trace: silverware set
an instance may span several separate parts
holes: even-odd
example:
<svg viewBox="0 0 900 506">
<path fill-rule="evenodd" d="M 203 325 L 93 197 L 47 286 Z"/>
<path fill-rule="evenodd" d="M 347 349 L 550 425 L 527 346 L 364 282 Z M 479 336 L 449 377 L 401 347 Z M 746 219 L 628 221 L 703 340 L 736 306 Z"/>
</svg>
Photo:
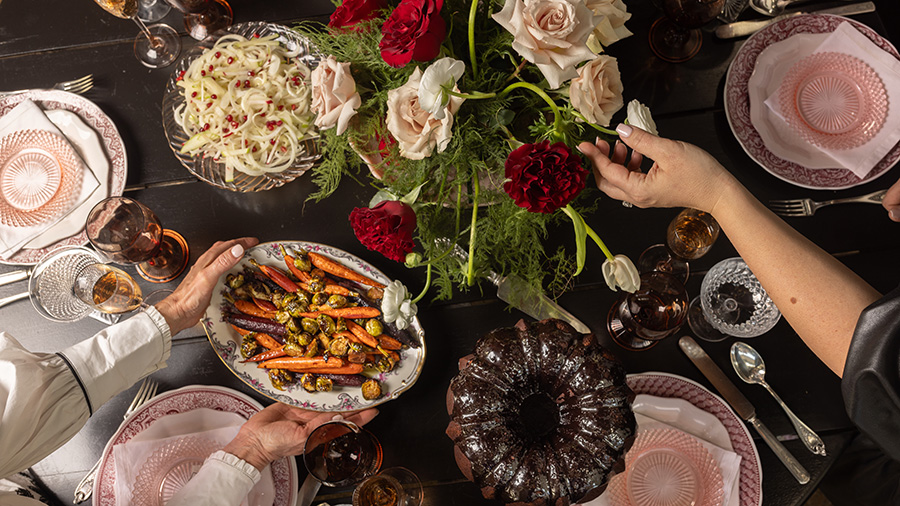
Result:
<svg viewBox="0 0 900 506">
<path fill-rule="evenodd" d="M 817 210 L 823 207 L 836 204 L 859 203 L 864 203 L 881 205 L 887 190 L 881 190 L 872 193 L 855 197 L 828 200 L 824 201 L 814 201 L 809 198 L 785 200 L 769 200 L 769 207 L 772 211 L 779 215 L 787 217 L 804 217 L 813 216 Z"/>
<path fill-rule="evenodd" d="M 53 85 L 50 89 L 59 90 L 77 94 L 84 94 L 93 88 L 93 76 L 91 73 L 80 78 L 72 80 L 59 82 Z M 11 95 L 19 94 L 27 92 L 32 90 L 26 89 L 21 90 L 7 91 L 0 91 L 0 98 Z"/>
</svg>

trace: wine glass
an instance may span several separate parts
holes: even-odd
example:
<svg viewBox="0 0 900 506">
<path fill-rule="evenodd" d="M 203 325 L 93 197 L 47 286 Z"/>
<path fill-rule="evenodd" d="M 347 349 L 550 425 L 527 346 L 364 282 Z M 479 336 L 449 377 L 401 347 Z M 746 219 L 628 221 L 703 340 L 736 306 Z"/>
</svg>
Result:
<svg viewBox="0 0 900 506">
<path fill-rule="evenodd" d="M 637 266 L 640 273 L 654 270 L 672 273 L 685 284 L 689 276 L 689 260 L 695 260 L 705 255 L 716 241 L 721 228 L 711 214 L 691 208 L 685 208 L 669 223 L 666 234 L 666 244 L 657 244 L 650 247 L 641 254 Z"/>
<path fill-rule="evenodd" d="M 163 18 L 171 11 L 171 7 L 162 0 L 139 0 L 137 17 L 144 22 L 155 22 Z"/>
<path fill-rule="evenodd" d="M 181 41 L 176 31 L 171 27 L 165 24 L 157 24 L 147 27 L 138 16 L 138 0 L 95 0 L 95 2 L 108 12 L 123 19 L 131 19 L 140 27 L 141 31 L 136 38 L 134 44 L 135 55 L 143 65 L 152 68 L 160 68 L 171 64 L 177 57 L 181 49 Z"/>
<path fill-rule="evenodd" d="M 93 263 L 82 268 L 75 278 L 73 289 L 75 296 L 81 301 L 97 311 L 114 314 L 127 312 L 142 307 L 142 293 L 141 289 L 132 277 L 120 269 L 104 263 Z"/>
<path fill-rule="evenodd" d="M 86 230 L 90 243 L 105 257 L 114 262 L 135 264 L 140 275 L 150 282 L 163 283 L 176 279 L 186 266 L 189 258 L 189 248 L 184 238 L 176 232 L 168 229 L 163 229 L 158 218 L 148 207 L 128 197 L 117 196 L 107 198 L 96 204 L 89 214 L 86 223 Z"/>
<path fill-rule="evenodd" d="M 233 10 L 226 0 L 164 0 L 170 5 L 185 15 L 184 20 L 185 29 L 194 39 L 202 40 L 217 30 L 223 29 L 231 25 L 233 20 Z"/>
<path fill-rule="evenodd" d="M 652 24 L 649 35 L 649 40 L 652 51 L 660 58 L 668 62 L 677 63 L 686 61 L 694 57 L 699 51 L 702 44 L 703 36 L 699 28 L 720 15 L 726 0 L 663 0 L 662 5 L 666 16 L 658 19 Z"/>
<path fill-rule="evenodd" d="M 420 481 L 415 473 L 403 467 L 393 467 L 384 470 L 360 483 L 354 491 L 352 497 L 352 506 L 421 506 L 423 499 L 423 489 Z"/>
<path fill-rule="evenodd" d="M 745 262 L 739 256 L 721 261 L 710 269 L 702 281 L 700 296 L 692 301 L 688 313 L 688 323 L 695 335 L 704 340 L 713 342 L 720 341 L 729 336 L 744 338 L 756 337 L 768 331 L 776 325 L 782 315 Z"/>
<path fill-rule="evenodd" d="M 383 455 L 381 444 L 374 435 L 354 423 L 344 420 L 335 420 L 321 425 L 310 434 L 305 444 L 303 457 L 304 463 L 311 477 L 330 487 L 340 487 L 355 484 L 377 473 L 381 466 Z"/>
<path fill-rule="evenodd" d="M 611 308 L 608 315 L 607 324 L 608 331 L 615 342 L 628 350 L 639 351 L 648 349 L 661 340 L 678 331 L 684 322 L 688 308 L 687 295 L 683 283 L 671 274 L 659 271 L 649 271 L 641 274 L 641 287 L 633 293 L 623 295 Z"/>
</svg>

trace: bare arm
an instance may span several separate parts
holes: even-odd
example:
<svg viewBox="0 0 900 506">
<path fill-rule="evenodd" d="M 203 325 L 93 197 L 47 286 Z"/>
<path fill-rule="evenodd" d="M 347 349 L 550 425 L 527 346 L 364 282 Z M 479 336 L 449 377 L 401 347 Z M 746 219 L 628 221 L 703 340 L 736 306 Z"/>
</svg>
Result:
<svg viewBox="0 0 900 506">
<path fill-rule="evenodd" d="M 641 173 L 633 161 L 626 163 L 627 149 L 620 144 L 610 152 L 610 148 L 603 140 L 594 145 L 585 142 L 578 148 L 592 160 L 599 188 L 613 198 L 627 200 L 640 207 L 690 207 L 710 212 L 796 332 L 819 358 L 838 375 L 842 374 L 853 331 L 862 310 L 881 296 L 878 292 L 840 262 L 800 234 L 766 208 L 710 155 L 696 146 L 653 136 L 639 129 L 619 126 L 622 140 L 637 151 L 656 161 L 647 174 Z"/>
</svg>

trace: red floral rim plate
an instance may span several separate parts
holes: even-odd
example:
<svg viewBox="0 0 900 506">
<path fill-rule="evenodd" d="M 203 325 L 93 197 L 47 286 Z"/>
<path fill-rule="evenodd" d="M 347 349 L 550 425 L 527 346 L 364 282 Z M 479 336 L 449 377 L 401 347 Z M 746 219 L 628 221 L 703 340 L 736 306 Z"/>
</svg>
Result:
<svg viewBox="0 0 900 506">
<path fill-rule="evenodd" d="M 791 184 L 810 189 L 845 189 L 871 181 L 884 174 L 900 160 L 900 143 L 893 147 L 864 178 L 860 178 L 847 169 L 839 168 L 811 169 L 775 156 L 765 145 L 759 133 L 751 122 L 748 83 L 755 68 L 757 58 L 766 47 L 801 33 L 832 33 L 842 22 L 848 22 L 883 50 L 900 60 L 900 54 L 892 44 L 867 26 L 844 17 L 824 14 L 808 14 L 791 17 L 774 23 L 754 34 L 742 46 L 729 67 L 724 90 L 726 116 L 733 133 L 743 148 L 751 158 L 771 174 Z"/>
</svg>

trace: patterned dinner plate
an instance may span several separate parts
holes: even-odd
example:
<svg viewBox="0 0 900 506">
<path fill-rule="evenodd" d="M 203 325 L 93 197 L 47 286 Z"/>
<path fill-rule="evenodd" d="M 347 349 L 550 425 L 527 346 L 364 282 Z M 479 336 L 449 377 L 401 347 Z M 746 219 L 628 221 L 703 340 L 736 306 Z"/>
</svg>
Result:
<svg viewBox="0 0 900 506">
<path fill-rule="evenodd" d="M 400 360 L 390 373 L 374 373 L 368 368 L 364 374 L 380 381 L 383 391 L 382 397 L 374 400 L 364 400 L 359 387 L 337 386 L 330 392 L 308 392 L 295 382 L 284 390 L 273 388 L 265 369 L 259 369 L 255 363 L 240 363 L 243 359 L 240 352 L 241 336 L 227 323 L 222 320 L 226 274 L 220 278 L 214 291 L 210 305 L 201 321 L 213 348 L 219 357 L 236 376 L 256 391 L 272 399 L 314 411 L 329 412 L 340 412 L 355 411 L 376 406 L 399 396 L 413 385 L 421 373 L 426 353 L 424 332 L 417 317 L 407 329 L 420 344 L 419 348 L 406 348 L 399 351 Z M 260 244 L 247 250 L 244 259 L 228 273 L 237 273 L 250 264 L 251 258 L 263 265 L 270 265 L 285 269 L 281 248 L 282 244 L 288 251 L 303 249 L 325 255 L 362 274 L 384 284 L 392 282 L 382 272 L 360 258 L 337 248 L 317 243 L 297 241 L 280 241 Z"/>
<path fill-rule="evenodd" d="M 900 160 L 900 143 L 889 151 L 863 179 L 844 168 L 811 168 L 780 158 L 770 151 L 752 122 L 748 84 L 755 69 L 759 55 L 769 46 L 799 34 L 827 34 L 833 32 L 842 22 L 848 22 L 883 50 L 900 60 L 900 54 L 891 43 L 863 24 L 844 17 L 824 14 L 809 14 L 791 17 L 772 24 L 753 35 L 742 46 L 729 67 L 726 79 L 724 95 L 726 115 L 733 133 L 743 148 L 751 158 L 771 174 L 791 184 L 810 189 L 845 189 L 869 182 L 884 174 Z"/>
<path fill-rule="evenodd" d="M 715 415 L 722 423 L 728 432 L 734 452 L 741 456 L 739 487 L 740 506 L 762 506 L 762 468 L 757 449 L 747 428 L 741 420 L 723 400 L 698 383 L 680 376 L 661 372 L 649 372 L 628 375 L 627 380 L 629 387 L 637 394 L 646 394 L 662 397 L 684 399 L 705 412 Z"/>
<path fill-rule="evenodd" d="M 262 405 L 245 394 L 225 387 L 201 385 L 192 385 L 160 394 L 140 406 L 126 419 L 107 444 L 102 454 L 93 491 L 93 505 L 113 506 L 117 504 L 115 494 L 115 464 L 113 446 L 126 443 L 164 416 L 180 413 L 184 413 L 200 408 L 205 408 L 228 413 L 235 413 L 247 419 L 262 409 Z M 275 487 L 273 506 L 294 506 L 299 485 L 295 458 L 283 458 L 272 463 L 270 467 Z"/>
</svg>

